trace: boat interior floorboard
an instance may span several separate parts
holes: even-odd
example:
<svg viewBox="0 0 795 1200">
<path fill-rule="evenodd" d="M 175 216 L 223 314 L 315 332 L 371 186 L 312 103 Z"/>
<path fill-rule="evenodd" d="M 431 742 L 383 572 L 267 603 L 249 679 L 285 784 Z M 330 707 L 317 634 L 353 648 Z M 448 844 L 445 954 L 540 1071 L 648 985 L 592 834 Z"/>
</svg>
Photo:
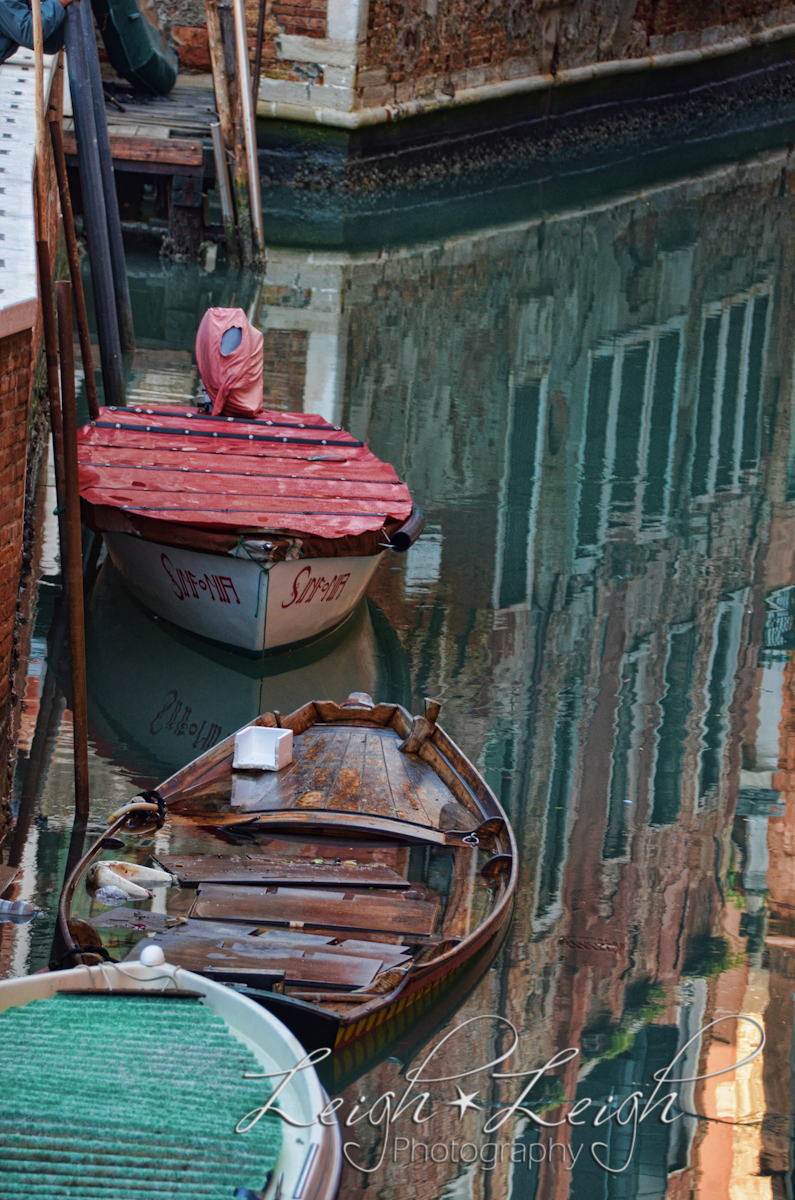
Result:
<svg viewBox="0 0 795 1200">
<path fill-rule="evenodd" d="M 190 914 L 194 919 L 227 920 L 280 924 L 294 927 L 315 926 L 331 929 L 349 929 L 428 936 L 434 932 L 440 907 L 438 902 L 410 899 L 403 895 L 368 892 L 363 893 L 291 888 L 201 884 Z"/>
<path fill-rule="evenodd" d="M 157 855 L 154 860 L 164 870 L 178 878 L 182 887 L 205 882 L 287 884 L 297 885 L 388 888 L 394 890 L 407 889 L 411 886 L 407 880 L 389 867 L 377 863 L 358 865 L 354 860 L 343 862 L 323 860 L 281 861 L 257 856 L 219 855 Z"/>
</svg>

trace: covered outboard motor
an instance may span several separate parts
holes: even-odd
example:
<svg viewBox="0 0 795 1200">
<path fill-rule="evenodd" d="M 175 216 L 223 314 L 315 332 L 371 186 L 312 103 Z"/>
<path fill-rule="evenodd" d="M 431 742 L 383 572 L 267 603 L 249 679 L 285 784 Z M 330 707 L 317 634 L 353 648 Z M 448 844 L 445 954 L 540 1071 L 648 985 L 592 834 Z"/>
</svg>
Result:
<svg viewBox="0 0 795 1200">
<path fill-rule="evenodd" d="M 251 326 L 242 308 L 214 308 L 207 310 L 199 326 L 195 344 L 196 356 L 204 387 L 211 402 L 213 415 L 252 417 L 263 409 L 263 333 Z"/>
</svg>

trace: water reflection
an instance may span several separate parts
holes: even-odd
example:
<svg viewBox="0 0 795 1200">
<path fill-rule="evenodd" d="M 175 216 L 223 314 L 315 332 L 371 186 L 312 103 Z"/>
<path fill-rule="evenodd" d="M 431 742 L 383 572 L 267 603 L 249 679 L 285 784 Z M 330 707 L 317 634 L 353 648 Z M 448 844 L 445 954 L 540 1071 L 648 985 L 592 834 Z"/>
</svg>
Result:
<svg viewBox="0 0 795 1200">
<path fill-rule="evenodd" d="M 558 1073 L 558 1096 L 620 1102 L 687 1046 L 681 1077 L 732 1064 L 754 1044 L 752 1027 L 736 1022 L 699 1033 L 715 1016 L 748 1012 L 767 1022 L 766 1055 L 734 1073 L 680 1088 L 681 1121 L 645 1121 L 626 1171 L 611 1176 L 590 1155 L 595 1131 L 555 1130 L 556 1156 L 550 1164 L 551 1136 L 527 1123 L 525 1161 L 478 1167 L 401 1159 L 381 1167 L 382 1195 L 403 1194 L 407 1171 L 417 1195 L 559 1196 L 705 1194 L 779 1195 L 788 1171 L 790 983 L 777 984 L 773 955 L 786 960 L 785 979 L 795 977 L 795 899 L 775 901 L 775 859 L 789 843 L 780 830 L 790 661 L 788 590 L 793 584 L 788 486 L 793 348 L 789 329 L 791 169 L 787 155 L 776 155 L 616 204 L 380 256 L 273 252 L 257 318 L 274 347 L 290 335 L 289 376 L 305 407 L 346 425 L 397 464 L 430 517 L 431 535 L 402 572 L 379 573 L 372 592 L 401 637 L 411 669 L 415 708 L 424 693 L 443 698 L 445 725 L 475 755 L 517 823 L 523 877 L 512 936 L 497 966 L 459 1016 L 502 1011 L 518 1024 L 527 1068 L 572 1045 L 583 1055 Z M 486 1144 L 485 1118 L 437 1106 L 433 1143 L 462 1138 Z M 487 1061 L 489 1045 L 472 1029 L 449 1061 Z M 622 1166 L 632 1134 L 612 1126 L 607 1165 Z M 387 1064 L 368 1076 L 363 1092 L 381 1094 L 398 1079 Z M 766 909 L 780 913 L 776 946 L 765 947 Z M 515 1088 L 491 1084 L 493 1102 L 515 1100 Z M 289 288 L 304 298 L 300 308 L 283 306 Z"/>
<path fill-rule="evenodd" d="M 674 1124 L 652 1116 L 637 1127 L 594 1127 L 543 1129 L 526 1116 L 502 1130 L 497 1162 L 479 1156 L 495 1106 L 516 1100 L 517 1081 L 472 1077 L 480 1110 L 457 1114 L 453 1083 L 433 1084 L 431 1125 L 393 1129 L 427 1149 L 391 1145 L 375 1176 L 347 1168 L 342 1194 L 463 1198 L 791 1196 L 789 1063 L 795 972 L 795 562 L 795 476 L 792 431 L 793 163 L 776 152 L 615 202 L 384 253 L 358 254 L 274 250 L 250 310 L 264 331 L 270 402 L 311 411 L 345 425 L 397 468 L 428 515 L 428 531 L 404 560 L 384 561 L 369 593 L 399 640 L 399 653 L 367 617 L 319 662 L 262 684 L 158 628 L 122 597 L 105 571 L 91 601 L 90 634 L 95 751 L 116 779 L 168 770 L 191 755 L 173 731 L 151 729 L 173 689 L 195 718 L 230 727 L 272 687 L 284 709 L 322 690 L 340 699 L 352 675 L 385 698 L 407 688 L 415 712 L 426 694 L 443 700 L 443 725 L 480 765 L 515 821 L 522 863 L 516 915 L 506 947 L 449 1024 L 500 1012 L 515 1022 L 521 1047 L 510 1069 L 531 1070 L 572 1045 L 582 1053 L 536 1086 L 534 1110 L 565 1098 L 618 1105 L 638 1089 L 651 1094 L 654 1074 L 681 1052 L 678 1077 L 704 1076 L 739 1061 L 755 1044 L 753 1027 L 733 1019 L 706 1030 L 716 1018 L 750 1013 L 767 1028 L 765 1054 L 736 1071 L 679 1086 Z M 419 1030 L 390 1058 L 367 1069 L 368 1036 L 345 1099 L 398 1090 L 437 1034 Z M 504 1028 L 478 1020 L 445 1045 L 435 1075 L 449 1075 L 495 1057 L 507 1047 Z M 378 1161 L 381 1131 L 365 1122 L 357 1127 L 357 1161 Z M 160 349 L 189 351 L 187 334 L 164 332 Z M 454 1154 L 463 1142 L 476 1148 L 477 1162 Z"/>
<path fill-rule="evenodd" d="M 253 659 L 208 644 L 147 613 L 130 596 L 108 558 L 103 565 L 87 606 L 87 665 L 90 681 L 89 725 L 94 743 L 106 759 L 135 774 L 144 785 L 163 779 L 264 711 L 292 712 L 313 695 L 345 696 L 363 688 L 375 695 L 407 697 L 408 674 L 397 637 L 375 607 L 364 602 L 340 628 L 311 645 L 295 651 Z M 146 646 L 146 661 L 142 664 L 141 647 Z"/>
</svg>

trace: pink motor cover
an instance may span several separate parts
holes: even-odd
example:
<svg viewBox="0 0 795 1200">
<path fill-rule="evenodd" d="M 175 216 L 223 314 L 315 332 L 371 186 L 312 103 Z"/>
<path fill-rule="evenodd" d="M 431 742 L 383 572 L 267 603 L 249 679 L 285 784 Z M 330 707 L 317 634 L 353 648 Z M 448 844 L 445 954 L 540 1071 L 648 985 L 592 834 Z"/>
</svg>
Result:
<svg viewBox="0 0 795 1200">
<path fill-rule="evenodd" d="M 263 333 L 251 326 L 243 309 L 214 307 L 207 310 L 198 328 L 195 347 L 197 361 L 204 386 L 212 402 L 213 415 L 252 417 L 263 409 Z M 242 341 L 232 352 L 225 356 L 221 352 L 221 341 L 225 331 L 238 327 L 242 332 Z"/>
</svg>

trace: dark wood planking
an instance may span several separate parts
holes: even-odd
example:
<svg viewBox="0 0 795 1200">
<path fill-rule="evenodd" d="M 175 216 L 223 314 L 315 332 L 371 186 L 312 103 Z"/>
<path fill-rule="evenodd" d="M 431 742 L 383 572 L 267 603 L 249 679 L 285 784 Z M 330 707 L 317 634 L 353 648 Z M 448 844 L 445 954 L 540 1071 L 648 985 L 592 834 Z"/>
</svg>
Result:
<svg viewBox="0 0 795 1200">
<path fill-rule="evenodd" d="M 162 934 L 179 938 L 193 938 L 245 942 L 251 937 L 253 946 L 285 947 L 303 949 L 323 949 L 324 953 L 377 959 L 387 966 L 399 965 L 411 958 L 411 948 L 397 943 L 374 940 L 365 941 L 343 935 L 311 933 L 252 925 L 247 926 L 236 923 L 189 919 L 179 924 L 168 926 L 166 914 L 120 908 L 93 918 L 89 925 L 95 929 L 113 932 L 140 931 L 151 935 Z"/>
<path fill-rule="evenodd" d="M 397 709 L 397 705 L 383 704 L 376 704 L 372 709 L 347 707 L 326 701 L 316 701 L 315 706 L 319 720 L 328 725 L 333 724 L 350 725 L 358 719 L 371 725 L 382 726 L 388 726 L 393 720 Z"/>
<path fill-rule="evenodd" d="M 441 813 L 446 808 L 454 810 L 462 808 L 456 795 L 450 788 L 447 783 L 422 757 L 399 752 L 406 772 L 433 826 L 439 826 Z M 468 814 L 463 827 L 469 828 L 473 818 Z"/>
<path fill-rule="evenodd" d="M 407 889 L 411 886 L 408 881 L 389 868 L 381 865 L 347 866 L 341 863 L 327 862 L 314 865 L 311 861 L 295 862 L 280 862 L 272 860 L 225 855 L 157 855 L 154 859 L 164 870 L 178 877 L 182 887 L 204 882 L 290 884 L 315 886 L 372 887 L 398 889 Z"/>
<path fill-rule="evenodd" d="M 472 808 L 485 812 L 487 816 L 501 815 L 497 807 L 495 807 L 484 781 L 470 762 L 457 745 L 441 727 L 437 726 L 431 742 L 432 748 L 450 762 L 464 781 L 468 790 L 476 800 L 475 804 L 470 803 Z"/>
<path fill-rule="evenodd" d="M 329 809 L 356 813 L 362 810 L 366 804 L 362 786 L 365 752 L 368 734 L 366 729 L 358 728 L 350 731 L 344 753 L 332 785 L 320 790 L 324 791 L 324 807 Z"/>
<path fill-rule="evenodd" d="M 335 784 L 346 757 L 352 732 L 351 728 L 337 728 L 324 731 L 326 739 L 324 755 L 316 760 L 313 770 L 301 779 L 302 793 L 296 796 L 296 802 L 299 807 L 305 807 L 309 802 L 309 796 L 314 793 L 318 793 L 319 797 L 311 801 L 311 808 L 321 808 L 326 806 L 328 794 Z"/>
<path fill-rule="evenodd" d="M 173 138 L 152 138 L 118 135 L 110 135 L 111 156 L 114 162 L 145 162 L 163 164 L 179 167 L 201 167 L 203 162 L 203 153 L 201 141 Z M 63 135 L 65 154 L 77 155 L 76 134 L 66 130 Z"/>
<path fill-rule="evenodd" d="M 433 934 L 439 906 L 431 902 L 406 900 L 402 897 L 386 898 L 374 893 L 351 894 L 283 888 L 271 889 L 210 884 L 201 886 L 190 914 L 194 919 L 231 920 L 288 925 L 292 922 L 325 929 L 350 929 L 425 936 Z"/>
<path fill-rule="evenodd" d="M 220 942 L 212 939 L 182 938 L 177 935 L 167 934 L 157 939 L 169 963 L 201 973 L 209 968 L 283 971 L 286 981 L 298 983 L 312 983 L 344 988 L 357 988 L 369 985 L 381 968 L 381 963 L 376 959 L 330 954 L 321 951 L 286 948 L 258 947 L 252 951 L 238 943 Z M 137 959 L 140 953 L 140 944 L 128 955 L 128 959 Z"/>
<path fill-rule="evenodd" d="M 257 811 L 251 807 L 252 803 L 261 804 L 264 809 L 288 809 L 300 804 L 301 798 L 317 790 L 316 780 L 325 778 L 331 768 L 336 773 L 335 759 L 343 757 L 344 749 L 337 737 L 338 732 L 317 728 L 294 740 L 294 759 L 289 766 L 278 772 L 264 772 L 257 780 L 257 794 L 254 801 L 248 801 L 247 811 Z M 322 807 L 322 801 L 311 799 L 311 807 Z"/>
<path fill-rule="evenodd" d="M 2 897 L 11 884 L 18 875 L 20 868 L 16 867 L 0 865 L 0 897 Z"/>
<path fill-rule="evenodd" d="M 433 823 L 425 807 L 421 802 L 416 788 L 408 772 L 406 757 L 399 751 L 397 738 L 383 740 L 382 749 L 390 786 L 395 805 L 396 814 L 399 819 L 418 823 L 429 826 Z"/>
<path fill-rule="evenodd" d="M 234 750 L 235 734 L 233 733 L 163 782 L 158 789 L 165 799 L 189 794 L 206 780 L 212 771 L 220 769 L 228 771 L 231 777 L 231 761 Z M 304 732 L 317 723 L 317 714 L 313 702 L 294 712 L 289 718 L 282 718 L 282 726 L 291 728 L 296 736 Z M 272 713 L 264 713 L 250 722 L 248 726 L 275 727 L 276 721 Z"/>
<path fill-rule="evenodd" d="M 442 925 L 442 932 L 450 937 L 463 938 L 470 932 L 473 891 L 476 885 L 476 875 L 478 852 L 476 848 L 462 847 L 456 853 L 454 861 L 454 878 Z"/>
<path fill-rule="evenodd" d="M 340 859 L 353 859 L 359 864 L 371 864 L 388 867 L 404 878 L 408 863 L 408 851 L 406 847 L 394 843 L 367 839 L 356 841 L 350 838 L 341 838 L 318 836 L 309 841 L 283 834 L 279 836 L 257 838 L 256 850 L 252 847 L 252 853 L 259 855 L 281 859 L 327 858 L 331 856 Z"/>
<path fill-rule="evenodd" d="M 390 817 L 397 817 L 397 809 L 391 787 L 384 754 L 384 745 L 388 738 L 388 733 L 380 734 L 369 732 L 366 741 L 362 784 L 364 796 L 364 806 L 367 811 Z"/>
</svg>

